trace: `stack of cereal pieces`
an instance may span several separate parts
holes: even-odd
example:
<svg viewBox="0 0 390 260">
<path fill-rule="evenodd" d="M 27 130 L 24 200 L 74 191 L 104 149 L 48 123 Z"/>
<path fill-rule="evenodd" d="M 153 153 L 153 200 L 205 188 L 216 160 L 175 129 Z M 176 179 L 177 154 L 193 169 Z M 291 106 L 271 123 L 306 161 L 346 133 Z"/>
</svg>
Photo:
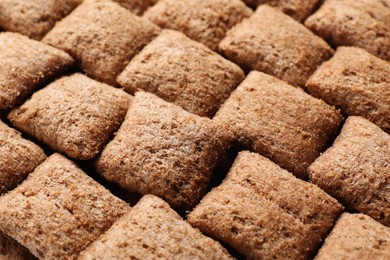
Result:
<svg viewBox="0 0 390 260">
<path fill-rule="evenodd" d="M 1 0 L 0 5 L 0 259 L 371 259 L 390 259 L 390 0 L 96 0 Z"/>
</svg>

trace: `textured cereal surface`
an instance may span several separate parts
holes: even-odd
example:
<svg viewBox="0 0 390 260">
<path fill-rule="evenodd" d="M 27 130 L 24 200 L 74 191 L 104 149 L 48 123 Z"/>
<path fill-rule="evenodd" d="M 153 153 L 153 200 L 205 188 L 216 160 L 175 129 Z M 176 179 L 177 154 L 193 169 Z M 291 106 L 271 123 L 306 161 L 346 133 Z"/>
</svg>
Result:
<svg viewBox="0 0 390 260">
<path fill-rule="evenodd" d="M 33 40 L 19 34 L 7 32 L 0 32 L 0 110 L 10 109 L 22 102 L 26 98 L 38 87 L 50 80 L 55 76 L 65 70 L 73 63 L 73 59 L 65 53 L 49 46 Z"/>
<path fill-rule="evenodd" d="M 228 30 L 236 24 L 240 22 L 243 18 L 248 17 L 252 14 L 252 10 L 239 0 L 159 0 L 157 4 L 147 10 L 144 16 L 158 25 L 163 28 L 178 30 L 195 40 L 204 44 L 213 50 L 217 50 L 219 43 L 225 35 Z"/>
<path fill-rule="evenodd" d="M 26 178 L 28 174 L 34 170 L 34 168 L 46 159 L 46 155 L 40 147 L 29 141 L 22 138 L 20 133 L 15 130 L 8 127 L 7 125 L 0 121 L 0 195 L 15 187 Z"/>
<path fill-rule="evenodd" d="M 134 13 L 138 15 L 142 15 L 148 8 L 158 2 L 158 0 L 114 0 L 114 1 L 119 3 L 122 6 L 128 9 Z"/>
<path fill-rule="evenodd" d="M 386 227 L 375 221 L 371 218 L 363 214 L 354 214 L 344 213 L 339 219 L 314 260 L 352 259 L 390 259 L 390 228 Z"/>
<path fill-rule="evenodd" d="M 114 2 L 102 0 L 86 0 L 69 15 L 60 22 L 44 37 L 43 42 L 49 44 L 65 51 L 75 58 L 81 68 L 90 76 L 100 81 L 111 84 L 115 84 L 116 77 L 126 66 L 132 57 L 136 54 L 159 33 L 159 28 L 150 22 L 137 16 Z"/>
<path fill-rule="evenodd" d="M 90 178 L 69 160 L 58 154 L 54 154 L 36 169 L 22 184 L 12 191 L 0 197 L 0 230 L 12 237 L 28 248 L 34 255 L 41 259 L 75 259 L 78 254 L 103 233 L 121 216 L 127 212 L 129 207 L 126 203 L 115 197 L 107 190 Z"/>
<path fill-rule="evenodd" d="M 319 10 L 306 20 L 305 25 L 317 34 L 332 44 L 338 46 L 354 46 L 362 48 L 385 60 L 390 61 L 390 0 L 326 0 Z"/>
<path fill-rule="evenodd" d="M 147 195 L 142 198 L 140 202 L 121 218 L 103 235 L 83 252 L 80 258 L 81 260 L 114 259 L 232 259 L 225 249 L 217 242 L 203 235 L 180 217 L 175 211 L 170 208 L 168 204 L 159 198 L 152 195 Z"/>
<path fill-rule="evenodd" d="M 292 172 L 300 178 L 307 178 L 306 169 L 319 155 L 332 135 L 338 127 L 341 117 L 339 112 L 322 101 L 312 97 L 303 91 L 264 73 L 253 71 L 247 77 L 222 106 L 213 119 L 218 122 L 225 122 L 238 141 L 244 148 L 253 150 L 269 158 L 284 168 Z"/>
<path fill-rule="evenodd" d="M 226 132 L 224 125 L 217 124 L 207 118 L 203 118 L 189 113 L 180 108 L 161 99 L 152 94 L 144 92 L 137 92 L 128 111 L 125 121 L 119 130 L 113 141 L 109 143 L 103 151 L 96 164 L 98 172 L 107 179 L 115 182 L 126 189 L 144 194 L 153 194 L 164 199 L 174 208 L 185 209 L 193 207 L 204 194 L 216 164 L 227 148 L 231 137 Z"/>
<path fill-rule="evenodd" d="M 306 85 L 311 95 L 323 99 L 328 103 L 341 108 L 342 112 L 347 115 L 353 115 L 365 117 L 379 126 L 390 134 L 390 63 L 380 59 L 362 49 L 353 47 L 339 47 L 336 52 L 334 57 L 324 64 L 311 76 Z"/>
<path fill-rule="evenodd" d="M 128 92 L 133 93 L 139 89 L 153 93 L 167 101 L 175 104 L 183 108 L 188 111 L 201 116 L 213 116 L 220 106 L 244 78 L 245 74 L 238 66 L 212 51 L 202 44 L 196 42 L 188 38 L 181 33 L 169 30 L 164 30 L 152 43 L 147 46 L 132 60 L 118 79 L 119 84 Z"/>
<path fill-rule="evenodd" d="M 33 260 L 38 259 L 32 255 L 26 248 L 21 245 L 16 241 L 10 237 L 6 235 L 0 231 L 0 260 Z"/>
<path fill-rule="evenodd" d="M 33 39 L 39 40 L 54 26 L 56 22 L 60 20 L 75 8 L 83 0 L 0 0 L 0 27 L 8 31 L 17 32 L 27 36 Z"/>
<path fill-rule="evenodd" d="M 318 4 L 319 4 L 320 0 L 244 0 L 242 1 L 253 7 L 263 4 L 267 4 L 281 10 L 283 12 L 292 17 L 296 20 L 301 21 L 305 20 L 313 11 Z"/>
<path fill-rule="evenodd" d="M 252 16 L 244 20 L 228 32 L 226 36 L 219 45 L 221 52 L 228 58 L 247 70 L 258 70 L 275 76 L 293 85 L 297 86 L 304 87 L 306 81 L 321 63 L 331 57 L 333 51 L 325 41 L 315 35 L 301 24 L 275 8 L 265 5 L 260 5 Z"/>
<path fill-rule="evenodd" d="M 65 76 L 55 81 L 33 95 L 31 99 L 18 108 L 12 110 L 8 117 L 13 125 L 49 145 L 54 149 L 67 154 L 73 158 L 84 160 L 93 158 L 111 138 L 114 132 L 117 130 L 124 119 L 130 100 L 130 96 L 123 91 L 91 79 L 81 74 L 77 73 L 70 76 Z"/>
<path fill-rule="evenodd" d="M 313 253 L 332 226 L 343 208 L 338 202 L 314 185 L 298 179 L 269 160 L 259 155 L 245 151 L 239 154 L 223 183 L 206 195 L 197 207 L 189 214 L 188 219 L 190 223 L 207 235 L 220 240 L 228 244 L 250 259 L 270 259 L 275 258 L 306 259 Z"/>
<path fill-rule="evenodd" d="M 315 161 L 308 169 L 309 176 L 311 181 L 336 198 L 351 210 L 367 214 L 388 227 L 390 224 L 390 158 L 390 136 L 375 125 L 362 117 L 349 117 L 346 122 L 340 134 L 331 148 L 330 148 Z"/>
</svg>

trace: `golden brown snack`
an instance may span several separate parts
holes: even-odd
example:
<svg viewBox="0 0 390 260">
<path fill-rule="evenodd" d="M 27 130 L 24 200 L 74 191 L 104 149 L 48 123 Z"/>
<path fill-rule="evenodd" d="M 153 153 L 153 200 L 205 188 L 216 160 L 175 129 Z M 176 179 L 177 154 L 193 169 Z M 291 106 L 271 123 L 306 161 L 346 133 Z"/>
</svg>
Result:
<svg viewBox="0 0 390 260">
<path fill-rule="evenodd" d="M 52 79 L 59 74 L 64 71 L 73 64 L 73 60 L 69 55 L 64 52 L 42 43 L 28 38 L 17 33 L 1 32 L 0 35 L 0 110 L 4 110 L 12 108 L 23 101 L 36 89 Z"/>
<path fill-rule="evenodd" d="M 115 84 L 116 77 L 124 69 L 131 58 L 135 55 L 158 34 L 160 30 L 157 26 L 143 18 L 138 17 L 115 2 L 103 0 L 86 0 L 68 16 L 61 21 L 44 37 L 43 42 L 68 52 L 79 64 L 82 70 L 92 77 L 100 81 L 110 84 Z"/>
<path fill-rule="evenodd" d="M 306 86 L 311 95 L 322 99 L 328 103 L 340 108 L 344 115 L 352 115 L 365 117 L 379 126 L 386 132 L 390 133 L 390 63 L 380 59 L 362 49 L 351 47 L 339 47 L 334 56 L 328 61 L 322 64 L 319 68 L 310 78 L 307 82 Z"/>
<path fill-rule="evenodd" d="M 148 8 L 158 2 L 158 0 L 114 0 L 114 1 L 119 3 L 122 6 L 126 8 L 134 13 L 138 15 L 142 15 Z"/>
<path fill-rule="evenodd" d="M 335 46 L 354 46 L 362 48 L 379 57 L 390 62 L 390 0 L 326 0 L 317 12 L 316 12 L 305 21 L 305 25 L 317 34 Z"/>
<path fill-rule="evenodd" d="M 0 231 L 0 260 L 36 260 L 37 258 L 32 255 L 27 248 L 26 248 L 10 237 L 4 234 Z"/>
<path fill-rule="evenodd" d="M 325 41 L 314 34 L 304 26 L 275 8 L 265 5 L 260 5 L 252 16 L 238 24 L 229 31 L 219 45 L 221 52 L 229 59 L 238 64 L 246 70 L 258 70 L 277 77 L 293 85 L 297 86 L 304 87 L 306 81 L 321 63 L 331 57 L 333 51 Z"/>
<path fill-rule="evenodd" d="M 83 1 L 81 0 L 0 0 L 0 27 L 8 31 L 17 32 L 25 35 L 33 39 L 40 40 L 55 24 L 69 13 Z"/>
<path fill-rule="evenodd" d="M 167 101 L 175 104 L 183 108 L 188 111 L 201 116 L 213 116 L 220 106 L 244 78 L 245 74 L 238 66 L 212 51 L 202 44 L 196 42 L 188 38 L 180 32 L 168 30 L 164 30 L 157 38 L 148 45 L 134 58 L 120 75 L 118 79 L 119 84 L 128 92 L 133 93 L 139 90 L 147 91 L 155 94 Z"/>
<path fill-rule="evenodd" d="M 70 76 L 65 76 L 53 82 L 46 87 L 34 94 L 31 99 L 18 108 L 13 109 L 8 116 L 13 125 L 55 149 L 68 155 L 73 158 L 84 160 L 92 159 L 97 155 L 119 127 L 125 117 L 131 97 L 123 91 L 91 79 L 82 74 L 77 73 Z"/>
<path fill-rule="evenodd" d="M 296 20 L 301 22 L 307 18 L 311 14 L 315 8 L 320 2 L 320 0 L 243 0 L 244 2 L 253 7 L 263 4 L 267 4 L 281 10 L 283 12 L 292 17 Z"/>
<path fill-rule="evenodd" d="M 145 12 L 144 16 L 161 27 L 164 28 L 177 30 L 182 32 L 192 39 L 204 44 L 215 51 L 218 49 L 218 44 L 224 37 L 227 31 L 244 18 L 249 16 L 254 12 L 239 0 L 159 0 L 156 5 L 150 8 Z"/>
<path fill-rule="evenodd" d="M 41 259 L 76 259 L 77 255 L 102 234 L 111 227 L 114 222 L 128 211 L 129 207 L 126 203 L 115 197 L 107 190 L 88 176 L 69 160 L 58 154 L 54 154 L 38 167 L 29 176 L 19 187 L 0 197 L 0 230 L 18 241 L 25 246 L 37 257 Z"/>
<path fill-rule="evenodd" d="M 375 221 L 371 218 L 363 214 L 355 214 L 343 213 L 337 222 L 335 226 L 319 251 L 314 260 L 331 260 L 338 259 L 342 260 L 365 259 L 390 259 L 390 228 L 386 227 Z"/>
<path fill-rule="evenodd" d="M 152 195 L 145 195 L 128 213 L 115 222 L 111 228 L 96 241 L 89 246 L 80 256 L 80 260 L 117 259 L 225 259 L 233 259 L 223 247 L 217 242 L 203 235 L 184 220 L 161 199 Z"/>
<path fill-rule="evenodd" d="M 342 118 L 339 111 L 322 101 L 307 94 L 302 90 L 264 73 L 253 71 L 247 77 L 225 102 L 217 113 L 213 120 L 226 123 L 230 131 L 232 131 L 238 141 L 244 148 L 253 150 L 269 158 L 284 168 L 292 172 L 300 178 L 307 178 L 306 169 L 318 156 L 338 128 Z"/>
<path fill-rule="evenodd" d="M 314 253 L 322 240 L 333 225 L 343 208 L 336 200 L 314 185 L 296 178 L 292 174 L 281 168 L 269 160 L 259 155 L 245 151 L 239 154 L 223 183 L 209 192 L 188 216 L 188 220 L 194 227 L 198 228 L 205 234 L 230 245 L 249 259 L 307 259 Z"/>
<path fill-rule="evenodd" d="M 105 178 L 118 184 L 126 189 L 144 194 L 153 194 L 166 200 L 172 207 L 185 210 L 194 206 L 204 194 L 214 169 L 218 161 L 227 150 L 231 138 L 224 126 L 216 123 L 207 118 L 200 117 L 189 113 L 180 108 L 161 99 L 152 94 L 144 92 L 137 92 L 131 104 L 125 120 L 114 139 L 106 147 L 97 161 L 96 167 L 99 173 Z"/>
<path fill-rule="evenodd" d="M 342 203 L 351 210 L 366 214 L 385 225 L 390 227 L 390 156 L 390 136 L 375 125 L 369 121 L 361 117 L 356 117 L 352 116 L 347 119 L 340 134 L 332 146 L 315 161 L 308 169 L 310 180 Z"/>
<path fill-rule="evenodd" d="M 0 195 L 12 189 L 25 179 L 29 173 L 33 171 L 36 167 L 46 159 L 46 156 L 43 150 L 35 144 L 21 137 L 21 134 L 15 130 L 8 127 L 7 125 L 0 121 Z"/>
</svg>

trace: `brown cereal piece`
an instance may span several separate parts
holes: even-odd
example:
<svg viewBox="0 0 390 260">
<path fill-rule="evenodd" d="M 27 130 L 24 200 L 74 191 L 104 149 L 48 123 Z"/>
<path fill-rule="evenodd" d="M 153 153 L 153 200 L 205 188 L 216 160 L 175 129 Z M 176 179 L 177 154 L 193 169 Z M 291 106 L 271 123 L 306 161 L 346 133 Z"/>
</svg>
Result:
<svg viewBox="0 0 390 260">
<path fill-rule="evenodd" d="M 0 121 L 0 195 L 15 187 L 26 178 L 29 173 L 33 171 L 35 167 L 36 167 L 46 159 L 46 156 L 44 152 L 40 147 L 29 141 L 22 138 L 20 133 L 15 130 L 8 127 L 7 125 Z"/>
<path fill-rule="evenodd" d="M 344 213 L 339 219 L 329 236 L 326 239 L 324 244 L 315 258 L 317 260 L 350 259 L 390 259 L 390 229 L 373 220 L 373 219 L 363 214 L 354 214 Z"/>
<path fill-rule="evenodd" d="M 144 16 L 161 27 L 181 31 L 189 37 L 204 44 L 213 50 L 217 50 L 219 42 L 223 39 L 227 31 L 244 18 L 248 17 L 252 14 L 252 10 L 239 0 L 183 0 L 179 1 L 175 0 L 159 0 L 157 4 L 147 10 Z"/>
<path fill-rule="evenodd" d="M 326 0 L 319 10 L 306 20 L 305 25 L 314 32 L 329 42 L 333 45 L 338 46 L 343 45 L 360 47 L 385 60 L 390 61 L 390 0 Z"/>
<path fill-rule="evenodd" d="M 320 2 L 320 0 L 243 0 L 244 2 L 253 7 L 263 4 L 267 4 L 281 10 L 283 12 L 292 17 L 296 20 L 301 22 L 307 18 L 311 14 L 315 8 Z"/>
<path fill-rule="evenodd" d="M 0 27 L 1 27 L 8 31 L 17 32 L 25 35 L 33 39 L 39 40 L 54 26 L 56 22 L 60 20 L 73 10 L 83 0 L 0 0 Z"/>
<path fill-rule="evenodd" d="M 15 189 L 0 197 L 0 230 L 26 246 L 36 257 L 44 259 L 75 259 L 78 254 L 110 228 L 115 221 L 129 210 L 129 206 L 124 202 L 114 196 L 107 190 L 88 176 L 69 160 L 58 154 L 54 154 L 34 170 L 22 184 Z"/>
<path fill-rule="evenodd" d="M 180 108 L 161 99 L 152 94 L 144 92 L 137 92 L 130 107 L 125 120 L 114 139 L 106 146 L 98 160 L 96 165 L 98 172 L 110 181 L 115 182 L 126 189 L 143 194 L 153 194 L 164 199 L 172 206 L 179 209 L 188 209 L 194 206 L 205 193 L 213 171 L 219 159 L 228 147 L 228 143 L 231 139 L 223 125 L 217 124 L 207 118 L 200 117 L 189 113 Z"/>
<path fill-rule="evenodd" d="M 114 1 L 119 3 L 122 6 L 128 9 L 134 13 L 138 15 L 142 15 L 148 8 L 158 2 L 158 0 L 114 0 Z"/>
<path fill-rule="evenodd" d="M 223 102 L 245 77 L 244 73 L 238 66 L 212 51 L 203 45 L 188 38 L 180 32 L 168 30 L 164 30 L 159 36 L 141 51 L 129 64 L 124 71 L 118 78 L 118 82 L 128 92 L 133 93 L 140 89 L 153 93 L 164 99 L 181 107 L 188 111 L 201 116 L 213 116 Z"/>
<path fill-rule="evenodd" d="M 313 163 L 308 169 L 310 180 L 342 203 L 351 210 L 366 214 L 385 225 L 390 227 L 390 156 L 390 136 L 375 125 L 362 117 L 349 117 L 346 122 L 340 134 L 332 146 Z"/>
<path fill-rule="evenodd" d="M 0 231 L 0 260 L 34 260 L 38 259 L 34 257 L 28 250 L 28 249 L 21 245 L 16 241 L 10 237 L 4 234 Z"/>
<path fill-rule="evenodd" d="M 100 81 L 110 84 L 115 84 L 116 77 L 126 66 L 132 57 L 136 54 L 158 34 L 160 29 L 155 25 L 145 19 L 138 17 L 116 3 L 111 1 L 97 0 L 86 0 L 69 15 L 60 22 L 44 37 L 43 42 L 47 43 L 67 52 L 76 59 L 82 69 L 90 76 Z"/>
<path fill-rule="evenodd" d="M 321 241 L 333 225 L 343 208 L 336 200 L 314 185 L 296 178 L 290 173 L 260 155 L 245 151 L 239 154 L 223 183 L 209 192 L 188 216 L 188 221 L 195 227 L 199 229 L 205 234 L 228 244 L 250 259 L 306 259 L 315 252 Z"/>
<path fill-rule="evenodd" d="M 33 95 L 31 99 L 18 108 L 12 110 L 8 116 L 13 125 L 52 147 L 54 149 L 65 153 L 71 157 L 82 160 L 86 160 L 91 159 L 96 156 L 118 128 L 124 119 L 130 100 L 130 96 L 123 91 L 91 79 L 79 73 L 63 77 L 55 81 Z"/>
<path fill-rule="evenodd" d="M 312 75 L 306 84 L 307 88 L 312 95 L 322 99 L 328 103 L 340 108 L 345 115 L 356 115 L 364 117 L 375 123 L 390 134 L 390 64 L 387 62 L 378 58 L 362 49 L 351 47 L 339 47 L 336 52 L 334 57 L 328 61 L 322 64 L 320 68 Z"/>
<path fill-rule="evenodd" d="M 318 156 L 337 129 L 342 118 L 339 112 L 324 102 L 307 94 L 302 90 L 264 73 L 253 71 L 247 77 L 226 101 L 213 119 L 218 122 L 225 122 L 238 141 L 244 148 L 253 150 L 269 158 L 284 168 L 292 172 L 300 178 L 307 178 L 306 169 Z"/>
<path fill-rule="evenodd" d="M 152 195 L 145 195 L 136 206 L 131 209 L 129 213 L 120 218 L 109 230 L 96 241 L 89 246 L 80 256 L 80 260 L 107 259 L 233 259 L 226 250 L 217 242 L 203 235 L 184 220 L 161 199 Z"/>
<path fill-rule="evenodd" d="M 242 22 L 231 29 L 219 45 L 220 49 L 225 56 L 242 67 L 247 70 L 258 70 L 277 77 L 293 85 L 297 86 L 304 87 L 306 81 L 321 63 L 331 57 L 333 51 L 325 41 L 315 35 L 301 24 L 278 10 L 267 5 L 261 5 L 251 17 L 242 21 Z"/>
<path fill-rule="evenodd" d="M 3 32 L 0 35 L 0 110 L 4 110 L 12 108 L 20 103 L 38 87 L 47 82 L 72 65 L 73 59 L 66 53 L 44 44 L 15 33 Z"/>
</svg>

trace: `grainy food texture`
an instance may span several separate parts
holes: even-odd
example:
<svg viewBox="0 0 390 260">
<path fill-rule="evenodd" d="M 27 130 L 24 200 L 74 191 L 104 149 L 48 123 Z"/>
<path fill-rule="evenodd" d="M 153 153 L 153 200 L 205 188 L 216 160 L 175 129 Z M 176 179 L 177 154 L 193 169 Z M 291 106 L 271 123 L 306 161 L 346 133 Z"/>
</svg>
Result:
<svg viewBox="0 0 390 260">
<path fill-rule="evenodd" d="M 221 241 L 231 246 L 249 259 L 308 259 L 316 250 L 327 233 L 331 228 L 341 212 L 343 208 L 336 200 L 314 185 L 296 178 L 291 174 L 261 155 L 245 151 L 240 152 L 223 183 L 209 192 L 188 216 L 189 223 L 201 230 L 204 234 Z"/>
<path fill-rule="evenodd" d="M 210 50 L 205 46 L 190 39 L 180 32 L 169 30 L 164 30 L 159 36 L 148 45 L 136 56 L 132 60 L 126 68 L 120 75 L 117 81 L 126 91 L 132 94 L 138 90 L 144 90 L 155 94 L 165 100 L 179 106 L 192 113 L 202 116 L 213 116 L 223 102 L 228 98 L 230 94 L 239 84 L 245 76 L 244 72 L 236 65 Z"/>
<path fill-rule="evenodd" d="M 305 20 L 314 10 L 316 6 L 320 4 L 321 0 L 242 0 L 247 4 L 254 8 L 262 4 L 267 4 L 281 10 L 283 12 L 288 15 L 292 17 L 296 20 L 301 22 Z"/>
<path fill-rule="evenodd" d="M 14 107 L 22 102 L 36 89 L 52 79 L 59 74 L 64 71 L 73 64 L 73 60 L 69 55 L 64 52 L 42 43 L 28 38 L 16 33 L 4 32 L 0 32 L 0 110 L 6 110 Z"/>
<path fill-rule="evenodd" d="M 362 48 L 375 55 L 385 60 L 390 61 L 390 0 L 326 0 L 317 12 L 316 12 L 305 21 L 305 25 L 315 33 L 323 38 L 335 46 L 354 46 Z"/>
<path fill-rule="evenodd" d="M 139 17 L 132 13 L 115 2 L 102 0 L 85 0 L 82 4 L 75 9 L 72 13 L 56 24 L 56 26 L 43 38 L 43 42 L 63 50 L 67 52 L 74 57 L 83 71 L 90 76 L 100 81 L 110 84 L 115 84 L 117 76 L 126 66 L 132 57 L 135 55 L 159 33 L 160 29 L 148 20 Z"/>
<path fill-rule="evenodd" d="M 226 250 L 217 242 L 203 235 L 184 220 L 161 199 L 152 195 L 145 195 L 128 213 L 115 222 L 111 228 L 96 241 L 89 246 L 80 256 L 80 260 L 115 259 L 233 259 Z"/>
<path fill-rule="evenodd" d="M 0 121 L 0 191 L 0 195 L 15 187 L 26 178 L 29 173 L 33 171 L 36 167 L 46 159 L 46 156 L 43 150 L 35 144 L 21 137 L 21 134 Z"/>
<path fill-rule="evenodd" d="M 218 124 L 207 118 L 200 117 L 189 113 L 177 106 L 167 102 L 150 93 L 142 92 L 137 92 L 131 104 L 125 120 L 115 137 L 104 149 L 96 164 L 97 171 L 105 178 L 118 184 L 126 189 L 143 194 L 153 194 L 164 199 L 173 207 L 177 209 L 185 210 L 193 207 L 205 193 L 214 169 L 219 160 L 229 147 L 229 142 L 232 138 L 223 124 Z"/>
<path fill-rule="evenodd" d="M 129 10 L 138 15 L 142 15 L 147 9 L 159 1 L 157 0 L 114 0 L 114 1 L 119 3 L 122 6 Z"/>
<path fill-rule="evenodd" d="M 247 77 L 223 104 L 213 119 L 217 122 L 224 122 L 243 148 L 255 151 L 269 158 L 284 168 L 292 172 L 297 176 L 303 179 L 307 178 L 306 168 L 319 156 L 338 128 L 342 118 L 339 111 L 322 101 L 307 94 L 302 90 L 264 73 L 253 71 Z"/>
<path fill-rule="evenodd" d="M 71 157 L 76 159 L 85 160 L 92 159 L 97 155 L 119 127 L 125 117 L 131 97 L 123 91 L 93 80 L 82 74 L 77 73 L 69 76 L 65 76 L 53 82 L 46 87 L 33 94 L 31 98 L 21 106 L 12 110 L 8 116 L 13 125 L 43 142 L 47 144 L 56 150 L 65 153 Z"/>
<path fill-rule="evenodd" d="M 386 132 L 390 133 L 390 63 L 382 60 L 362 49 L 353 47 L 339 47 L 334 56 L 328 61 L 322 64 L 306 83 L 306 87 L 311 95 L 322 99 L 328 103 L 337 107 L 346 115 L 365 117 L 379 126 Z"/>
<path fill-rule="evenodd" d="M 32 255 L 27 248 L 26 248 L 10 237 L 6 235 L 0 231 L 0 260 L 36 260 L 37 258 Z"/>
<path fill-rule="evenodd" d="M 339 219 L 331 232 L 325 241 L 318 254 L 314 260 L 352 259 L 390 259 L 390 228 L 386 227 L 364 214 L 354 214 L 344 213 Z"/>
<path fill-rule="evenodd" d="M 8 31 L 17 32 L 27 36 L 33 39 L 40 40 L 55 24 L 69 13 L 83 1 L 81 0 L 0 0 L 0 27 Z"/>
<path fill-rule="evenodd" d="M 347 119 L 340 134 L 332 146 L 315 161 L 308 169 L 310 180 L 331 195 L 337 199 L 350 210 L 363 213 L 370 216 L 385 225 L 390 227 L 390 156 L 390 136 L 373 123 L 361 117 L 356 117 L 352 116 Z"/>
<path fill-rule="evenodd" d="M 120 217 L 126 213 L 130 208 L 126 203 L 115 197 L 107 190 L 88 176 L 73 163 L 59 154 L 53 154 L 46 161 L 36 168 L 22 184 L 15 189 L 0 197 L 0 230 L 25 246 L 37 257 L 41 259 L 76 259 L 77 255 L 102 234 Z"/>
<path fill-rule="evenodd" d="M 246 70 L 258 70 L 277 77 L 295 86 L 304 87 L 307 80 L 321 63 L 332 57 L 333 51 L 329 45 L 322 39 L 314 34 L 303 25 L 293 19 L 275 8 L 266 5 L 262 5 L 257 8 L 254 14 L 240 23 L 227 32 L 226 36 L 219 44 L 220 51 L 229 59 L 236 63 Z"/>
<path fill-rule="evenodd" d="M 182 32 L 191 38 L 206 45 L 214 51 L 218 50 L 218 45 L 228 30 L 241 21 L 242 19 L 251 15 L 254 12 L 240 0 L 183 0 L 179 1 L 175 0 L 159 0 L 156 5 L 150 8 L 145 12 L 144 16 L 161 27 L 164 28 L 177 30 Z"/>
</svg>

